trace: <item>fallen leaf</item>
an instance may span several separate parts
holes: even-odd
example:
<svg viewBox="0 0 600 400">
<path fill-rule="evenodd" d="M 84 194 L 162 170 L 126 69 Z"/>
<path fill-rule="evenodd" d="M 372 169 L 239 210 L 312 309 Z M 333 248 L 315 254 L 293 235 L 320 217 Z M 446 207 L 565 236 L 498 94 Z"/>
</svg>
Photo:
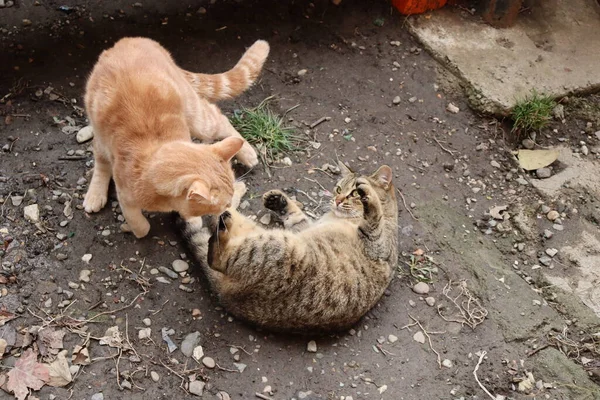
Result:
<svg viewBox="0 0 600 400">
<path fill-rule="evenodd" d="M 118 326 L 114 326 L 107 329 L 105 333 L 104 337 L 100 338 L 99 343 L 101 345 L 107 345 L 110 347 L 116 348 L 131 349 L 127 343 L 124 343 L 120 332 Z"/>
<path fill-rule="evenodd" d="M 76 345 L 73 351 L 72 360 L 72 364 L 75 365 L 89 365 L 91 362 L 88 349 L 89 348 Z"/>
<path fill-rule="evenodd" d="M 5 309 L 0 309 L 0 326 L 2 326 L 7 322 L 17 317 L 16 316 L 16 315 L 10 312 Z"/>
<path fill-rule="evenodd" d="M 55 361 L 48 365 L 47 365 L 49 376 L 49 380 L 47 381 L 47 385 L 55 387 L 63 387 L 73 381 L 72 377 L 67 360 L 66 361 L 67 350 L 62 350 L 64 351 L 59 352 Z"/>
<path fill-rule="evenodd" d="M 7 389 L 15 394 L 15 397 L 19 400 L 24 400 L 29 393 L 29 387 L 33 390 L 40 390 L 49 379 L 49 372 L 46 365 L 37 362 L 37 355 L 32 349 L 28 349 L 15 363 L 15 367 L 8 372 L 8 380 Z"/>
<path fill-rule="evenodd" d="M 525 170 L 536 170 L 548 166 L 558 159 L 559 154 L 559 150 L 526 150 L 522 149 L 517 152 L 517 156 L 519 161 L 520 166 Z"/>
<path fill-rule="evenodd" d="M 44 357 L 48 355 L 56 355 L 59 351 L 63 349 L 63 338 L 67 332 L 63 330 L 56 330 L 49 328 L 39 330 L 37 338 L 37 343 L 39 347 L 40 353 Z"/>
<path fill-rule="evenodd" d="M 0 359 L 2 359 L 8 345 L 8 344 L 5 339 L 0 338 Z"/>
<path fill-rule="evenodd" d="M 495 219 L 499 220 L 503 220 L 503 217 L 502 212 L 507 210 L 508 208 L 507 204 L 503 206 L 496 206 L 491 208 L 490 211 L 489 210 L 491 216 Z"/>
</svg>

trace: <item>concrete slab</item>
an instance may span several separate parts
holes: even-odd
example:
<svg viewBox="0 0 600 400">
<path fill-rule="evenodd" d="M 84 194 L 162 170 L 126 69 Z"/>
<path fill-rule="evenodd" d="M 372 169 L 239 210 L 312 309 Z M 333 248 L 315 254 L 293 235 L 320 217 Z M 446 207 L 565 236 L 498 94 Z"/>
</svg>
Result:
<svg viewBox="0 0 600 400">
<path fill-rule="evenodd" d="M 467 83 L 469 100 L 474 108 L 483 112 L 506 115 L 515 103 L 533 90 L 556 97 L 567 95 L 593 92 L 600 89 L 600 36 L 592 33 L 600 31 L 600 6 L 594 0 L 546 0 L 537 3 L 530 13 L 522 13 L 514 27 L 507 29 L 496 29 L 467 14 L 463 15 L 455 9 L 447 8 L 432 13 L 411 18 L 408 23 L 411 31 L 433 55 Z"/>
</svg>

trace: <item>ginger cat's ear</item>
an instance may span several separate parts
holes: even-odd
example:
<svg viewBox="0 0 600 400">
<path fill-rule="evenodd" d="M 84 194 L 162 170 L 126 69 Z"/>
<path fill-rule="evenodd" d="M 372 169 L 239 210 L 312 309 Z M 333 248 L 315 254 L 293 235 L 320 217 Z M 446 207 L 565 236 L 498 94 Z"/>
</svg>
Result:
<svg viewBox="0 0 600 400">
<path fill-rule="evenodd" d="M 338 161 L 338 165 L 341 171 L 342 176 L 346 177 L 346 176 L 354 174 L 354 173 L 350 168 L 346 166 L 346 164 L 341 161 Z"/>
<path fill-rule="evenodd" d="M 236 137 L 227 137 L 221 141 L 211 145 L 211 149 L 212 149 L 214 153 L 227 162 L 232 159 L 239 150 L 240 150 L 244 143 L 243 139 Z"/>
<path fill-rule="evenodd" d="M 389 166 L 385 165 L 379 168 L 371 177 L 373 179 L 377 181 L 383 188 L 387 190 L 389 187 L 391 183 L 393 174 L 392 170 Z"/>
<path fill-rule="evenodd" d="M 201 180 L 195 180 L 191 185 L 188 190 L 187 195 L 187 199 L 196 201 L 201 202 L 211 202 L 211 196 L 209 187 Z"/>
</svg>

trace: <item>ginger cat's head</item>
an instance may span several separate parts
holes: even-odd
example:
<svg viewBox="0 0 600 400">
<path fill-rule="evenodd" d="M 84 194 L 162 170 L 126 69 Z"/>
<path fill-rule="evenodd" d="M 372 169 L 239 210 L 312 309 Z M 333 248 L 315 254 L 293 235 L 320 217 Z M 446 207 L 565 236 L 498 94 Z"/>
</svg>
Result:
<svg viewBox="0 0 600 400">
<path fill-rule="evenodd" d="M 361 198 L 362 194 L 357 189 L 358 184 L 368 184 L 374 189 L 378 196 L 381 203 L 386 203 L 389 201 L 395 201 L 392 182 L 392 171 L 390 167 L 385 165 L 379 168 L 376 172 L 371 175 L 363 176 L 356 174 L 352 171 L 343 163 L 339 161 L 339 166 L 342 173 L 342 177 L 337 183 L 334 190 L 334 195 L 332 199 L 331 210 L 337 217 L 344 218 L 363 218 L 364 214 L 364 206 Z"/>
<path fill-rule="evenodd" d="M 182 141 L 171 142 L 162 146 L 156 153 L 147 172 L 157 194 L 171 198 L 167 201 L 176 207 L 177 211 L 185 218 L 190 218 L 195 216 L 220 214 L 230 207 L 234 190 L 233 186 L 235 178 L 230 163 L 231 158 L 240 150 L 243 144 L 243 139 L 230 137 L 211 145 L 196 144 Z"/>
</svg>

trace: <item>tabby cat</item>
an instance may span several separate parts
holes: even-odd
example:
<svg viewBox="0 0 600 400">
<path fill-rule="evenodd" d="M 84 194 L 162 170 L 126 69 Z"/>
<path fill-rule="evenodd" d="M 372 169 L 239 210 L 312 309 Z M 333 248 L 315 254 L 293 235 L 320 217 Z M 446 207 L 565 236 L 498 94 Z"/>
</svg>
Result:
<svg viewBox="0 0 600 400">
<path fill-rule="evenodd" d="M 147 235 L 150 225 L 141 210 L 166 212 L 174 210 L 187 217 L 210 214 L 219 214 L 229 207 L 233 193 L 234 175 L 229 161 L 234 155 L 248 167 L 256 166 L 258 159 L 255 150 L 243 139 L 213 102 L 238 96 L 255 81 L 269 53 L 269 45 L 263 41 L 256 41 L 231 70 L 221 74 L 211 75 L 188 72 L 178 67 L 168 52 L 157 42 L 144 38 L 124 38 L 100 55 L 87 83 L 85 98 L 85 106 L 94 131 L 94 152 L 95 164 L 92 178 L 83 204 L 86 212 L 97 212 L 106 204 L 109 181 L 114 177 L 118 199 L 129 229 L 139 238 Z M 224 139 L 212 145 L 192 143 L 191 136 L 207 142 Z"/>
<path fill-rule="evenodd" d="M 202 264 L 213 289 L 228 312 L 255 325 L 274 331 L 308 332 L 341 331 L 354 325 L 380 298 L 390 283 L 397 265 L 398 211 L 390 166 L 383 166 L 370 176 L 358 176 L 341 163 L 343 176 L 336 186 L 330 212 L 316 221 L 311 221 L 294 201 L 277 189 L 263 195 L 263 206 L 280 216 L 285 229 L 266 229 L 231 208 L 213 222 L 212 234 L 206 251 L 207 232 L 197 228 L 202 226 L 188 221 L 186 233 L 190 247 Z"/>
</svg>

